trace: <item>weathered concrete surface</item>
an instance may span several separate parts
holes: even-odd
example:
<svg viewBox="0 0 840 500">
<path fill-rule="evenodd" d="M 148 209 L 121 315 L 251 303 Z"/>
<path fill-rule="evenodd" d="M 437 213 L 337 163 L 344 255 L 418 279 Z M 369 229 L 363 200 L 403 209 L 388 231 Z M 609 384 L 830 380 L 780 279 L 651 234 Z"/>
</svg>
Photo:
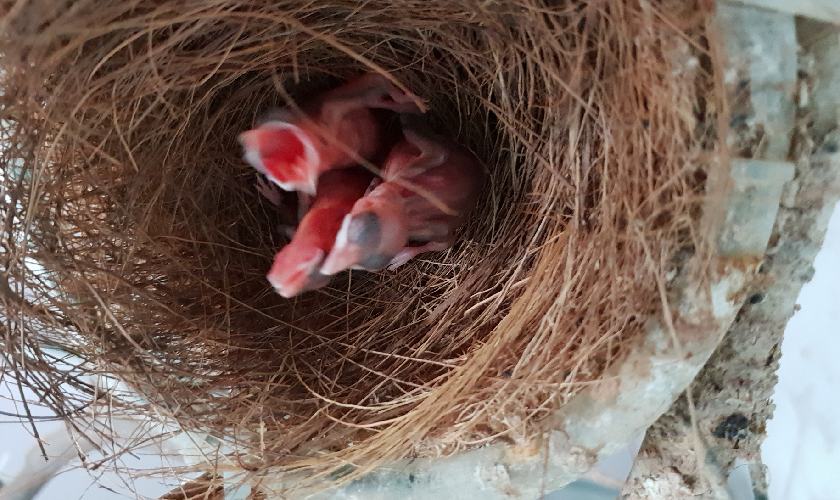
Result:
<svg viewBox="0 0 840 500">
<path fill-rule="evenodd" d="M 813 127 L 818 134 L 823 134 L 836 127 L 840 120 L 840 26 L 830 26 L 808 20 L 801 19 L 796 23 L 802 45 L 808 47 L 808 51 L 814 60 L 809 69 L 813 77 L 812 91 L 808 99 L 814 123 Z"/>
<path fill-rule="evenodd" d="M 727 139 L 733 156 L 776 161 L 784 161 L 788 159 L 791 135 L 794 125 L 794 96 L 797 78 L 797 43 L 794 17 L 790 15 L 720 2 L 715 19 L 722 37 L 726 66 L 724 77 L 730 108 L 730 134 Z"/>
<path fill-rule="evenodd" d="M 803 16 L 829 23 L 840 24 L 840 4 L 835 0 L 735 0 L 739 3 L 775 11 L 782 12 L 799 16 Z"/>
<path fill-rule="evenodd" d="M 751 285 L 751 292 L 735 323 L 693 385 L 694 412 L 690 412 L 688 402 L 684 396 L 649 429 L 641 451 L 623 493 L 623 498 L 727 498 L 724 482 L 736 459 L 750 464 L 754 498 L 766 500 L 766 476 L 760 462 L 760 447 L 765 435 L 765 425 L 773 410 L 771 399 L 775 384 L 783 330 L 796 308 L 796 299 L 803 284 L 812 278 L 812 263 L 822 243 L 829 218 L 840 193 L 840 135 L 837 131 L 838 118 L 836 99 L 827 89 L 840 89 L 840 76 L 834 59 L 840 56 L 840 42 L 832 35 L 819 37 L 820 44 L 807 44 L 808 52 L 801 60 L 798 100 L 789 95 L 791 102 L 799 105 L 791 157 L 795 159 L 796 177 L 786 188 L 775 223 L 770 245 L 757 280 Z M 756 148 L 751 153 L 773 160 L 785 159 L 766 155 L 784 150 L 780 147 Z M 799 22 L 800 32 L 812 39 L 813 25 Z M 773 14 L 779 23 L 791 27 L 793 19 L 781 14 Z M 743 121 L 755 124 L 761 122 L 747 115 Z M 768 50 L 784 50 L 779 46 L 767 45 Z M 769 140 L 778 144 L 785 139 L 776 137 Z M 766 22 L 769 13 L 759 13 Z"/>
</svg>

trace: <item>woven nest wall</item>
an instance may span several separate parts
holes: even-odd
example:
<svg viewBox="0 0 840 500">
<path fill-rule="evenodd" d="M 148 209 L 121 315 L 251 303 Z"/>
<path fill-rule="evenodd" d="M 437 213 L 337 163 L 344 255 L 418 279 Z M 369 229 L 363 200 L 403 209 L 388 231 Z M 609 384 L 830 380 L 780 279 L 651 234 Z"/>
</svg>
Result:
<svg viewBox="0 0 840 500">
<path fill-rule="evenodd" d="M 189 429 L 206 430 L 250 457 L 251 469 L 274 467 L 325 473 L 349 463 L 363 470 L 402 457 L 452 453 L 496 440 L 520 441 L 540 431 L 540 421 L 586 384 L 592 384 L 660 307 L 659 284 L 672 275 L 675 254 L 691 250 L 702 238 L 695 228 L 707 153 L 715 144 L 709 117 L 715 112 L 705 26 L 709 13 L 690 2 L 584 1 L 453 2 L 444 0 L 286 2 L 160 1 L 43 2 L 23 2 L 9 15 L 2 41 L 2 277 L 4 369 L 64 416 L 82 416 L 94 400 L 108 400 L 114 411 L 164 413 Z M 276 295 L 264 278 L 274 253 L 284 242 L 274 208 L 255 193 L 255 172 L 243 162 L 236 138 L 266 109 L 308 96 L 364 71 L 382 72 L 426 100 L 434 126 L 468 146 L 486 164 L 492 179 L 453 250 L 426 255 L 393 272 L 342 275 L 327 288 L 288 301 Z M 97 390 L 85 374 L 115 373 L 143 396 L 142 402 Z"/>
</svg>

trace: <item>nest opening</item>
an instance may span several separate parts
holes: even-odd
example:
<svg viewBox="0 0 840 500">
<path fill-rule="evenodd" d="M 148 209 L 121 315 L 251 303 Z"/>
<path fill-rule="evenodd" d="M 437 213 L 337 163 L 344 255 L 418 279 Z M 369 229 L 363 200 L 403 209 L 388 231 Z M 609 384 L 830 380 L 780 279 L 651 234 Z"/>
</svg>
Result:
<svg viewBox="0 0 840 500">
<path fill-rule="evenodd" d="M 135 10 L 115 1 L 52 16 L 32 3 L 12 19 L 3 41 L 3 128 L 10 145 L 3 152 L 4 201 L 9 209 L 2 253 L 12 293 L 5 296 L 8 317 L 30 319 L 7 327 L 10 367 L 63 415 L 76 415 L 101 396 L 86 376 L 104 369 L 116 374 L 143 396 L 142 402 L 112 394 L 117 407 L 129 411 L 163 408 L 187 428 L 208 430 L 247 457 L 248 467 L 335 471 L 349 462 L 364 468 L 401 457 L 450 453 L 500 439 L 521 442 L 540 430 L 540 422 L 580 388 L 596 380 L 660 306 L 657 284 L 673 273 L 673 255 L 698 241 L 695 222 L 707 129 L 709 74 L 703 68 L 705 26 L 700 6 L 624 2 L 569 2 L 548 8 L 529 1 L 498 5 L 403 0 L 356 8 L 341 2 L 304 2 L 256 7 L 166 1 Z M 274 294 L 264 275 L 284 239 L 277 229 L 277 211 L 255 193 L 255 173 L 244 163 L 235 137 L 266 109 L 311 95 L 363 71 L 388 71 L 427 102 L 434 125 L 472 150 L 490 170 L 491 180 L 453 250 L 425 255 L 396 272 L 340 274 L 327 288 L 288 301 Z M 68 369 L 51 366 L 43 347 L 60 348 L 85 362 Z M 77 396 L 56 394 L 52 382 L 61 379 L 79 388 Z M 35 377 L 16 358 L 40 367 Z"/>
</svg>

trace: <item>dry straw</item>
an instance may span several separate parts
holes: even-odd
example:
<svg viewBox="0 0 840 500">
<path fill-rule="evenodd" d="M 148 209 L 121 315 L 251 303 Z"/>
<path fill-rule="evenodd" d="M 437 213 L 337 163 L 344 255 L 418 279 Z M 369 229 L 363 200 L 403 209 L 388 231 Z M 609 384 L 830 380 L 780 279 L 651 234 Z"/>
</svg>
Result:
<svg viewBox="0 0 840 500">
<path fill-rule="evenodd" d="M 32 0 L 18 2 L 5 14 L 2 39 L 2 244 L 0 251 L 5 383 L 28 385 L 45 404 L 66 417 L 83 415 L 95 400 L 116 412 L 155 412 L 176 418 L 185 428 L 207 430 L 250 458 L 239 461 L 248 470 L 307 470 L 314 484 L 349 463 L 359 473 L 396 458 L 456 452 L 495 440 L 521 441 L 540 432 L 540 421 L 584 385 L 593 383 L 660 305 L 655 283 L 668 275 L 678 252 L 692 251 L 699 239 L 696 222 L 706 154 L 716 143 L 708 124 L 715 110 L 704 27 L 710 13 L 692 2 L 384 0 L 380 1 Z M 285 95 L 302 98 L 365 70 L 382 72 L 426 99 L 437 127 L 458 138 L 485 162 L 493 179 L 454 250 L 425 256 L 396 272 L 342 276 L 328 288 L 290 301 L 273 294 L 264 276 L 282 241 L 274 209 L 255 195 L 253 170 L 242 162 L 235 136 L 270 106 L 286 104 Z M 96 389 L 84 375 L 115 373 L 146 398 L 139 403 Z"/>
</svg>

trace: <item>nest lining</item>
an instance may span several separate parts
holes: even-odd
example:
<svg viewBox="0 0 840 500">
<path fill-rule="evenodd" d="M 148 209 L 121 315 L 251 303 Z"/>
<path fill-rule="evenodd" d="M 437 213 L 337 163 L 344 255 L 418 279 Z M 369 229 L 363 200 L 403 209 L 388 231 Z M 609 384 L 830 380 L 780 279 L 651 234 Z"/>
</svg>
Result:
<svg viewBox="0 0 840 500">
<path fill-rule="evenodd" d="M 500 439 L 520 442 L 540 432 L 540 420 L 586 384 L 592 384 L 661 306 L 656 284 L 671 272 L 672 256 L 702 240 L 695 226 L 705 153 L 714 139 L 705 124 L 713 110 L 704 45 L 706 13 L 693 3 L 575 1 L 549 5 L 529 0 L 502 3 L 433 1 L 252 3 L 161 0 L 129 6 L 117 0 L 63 10 L 33 1 L 12 17 L 3 40 L 3 199 L 7 207 L 1 257 L 8 281 L 3 344 L 8 368 L 62 415 L 78 415 L 98 397 L 127 412 L 163 409 L 187 428 L 207 430 L 249 457 L 248 469 L 311 470 L 313 482 L 349 463 L 361 471 L 401 457 L 450 453 Z M 254 172 L 241 160 L 235 137 L 266 109 L 314 94 L 362 71 L 384 71 L 427 100 L 433 122 L 475 152 L 491 172 L 490 184 L 452 251 L 425 255 L 395 272 L 346 274 L 324 289 L 290 301 L 276 296 L 264 278 L 273 254 L 284 241 L 277 229 L 277 211 L 256 194 Z M 85 376 L 103 370 L 119 375 L 144 397 L 143 403 L 97 392 Z M 72 368 L 56 364 L 53 346 L 87 361 Z M 77 386 L 73 396 L 56 389 L 61 382 Z"/>
</svg>

